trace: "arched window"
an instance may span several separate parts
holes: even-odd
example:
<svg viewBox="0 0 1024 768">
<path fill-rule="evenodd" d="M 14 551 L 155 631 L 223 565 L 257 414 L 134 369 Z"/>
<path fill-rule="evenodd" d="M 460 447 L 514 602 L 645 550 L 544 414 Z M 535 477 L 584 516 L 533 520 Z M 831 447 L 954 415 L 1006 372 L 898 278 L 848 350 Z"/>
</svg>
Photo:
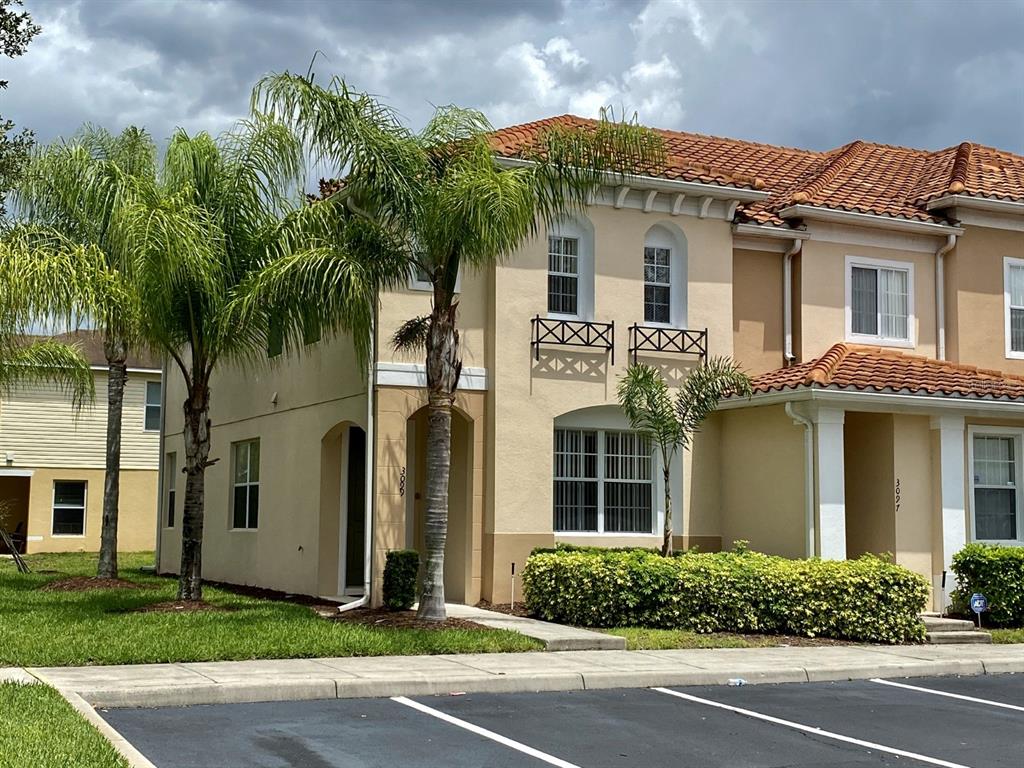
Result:
<svg viewBox="0 0 1024 768">
<path fill-rule="evenodd" d="M 552 317 L 587 320 L 592 319 L 594 283 L 593 269 L 594 259 L 593 249 L 594 245 L 593 228 L 589 221 L 583 217 L 572 217 L 559 222 L 550 228 L 548 234 L 548 276 L 547 305 L 548 315 Z"/>
<path fill-rule="evenodd" d="M 686 242 L 684 234 L 674 226 L 659 224 L 651 227 L 645 235 L 643 256 L 644 272 L 644 324 L 685 327 L 687 322 L 687 285 Z"/>
</svg>

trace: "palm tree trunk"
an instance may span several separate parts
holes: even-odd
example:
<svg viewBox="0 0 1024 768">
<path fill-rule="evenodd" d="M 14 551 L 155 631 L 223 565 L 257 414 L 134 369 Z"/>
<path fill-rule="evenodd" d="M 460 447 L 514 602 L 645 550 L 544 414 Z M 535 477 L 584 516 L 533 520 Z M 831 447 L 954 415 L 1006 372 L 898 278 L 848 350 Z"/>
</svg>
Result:
<svg viewBox="0 0 1024 768">
<path fill-rule="evenodd" d="M 427 477 L 425 534 L 426 558 L 423 583 L 419 601 L 418 618 L 429 621 L 443 621 L 446 617 L 444 593 L 444 557 L 447 535 L 449 482 L 451 455 L 451 411 L 461 370 L 459 335 L 455 325 L 456 304 L 435 299 L 435 306 L 431 314 L 426 367 L 429 401 L 426 467 Z"/>
<path fill-rule="evenodd" d="M 665 458 L 663 464 L 664 498 L 665 508 L 663 534 L 662 555 L 667 557 L 672 554 L 673 549 L 672 540 L 672 509 L 670 479 L 670 470 L 669 459 Z"/>
<path fill-rule="evenodd" d="M 182 536 L 178 599 L 185 601 L 198 601 L 202 599 L 202 541 L 203 537 L 205 476 L 210 449 L 209 390 L 206 381 L 193 380 L 189 395 L 184 405 L 184 429 L 186 485 L 182 518 Z"/>
<path fill-rule="evenodd" d="M 100 548 L 97 574 L 98 578 L 118 578 L 117 545 L 119 506 L 119 480 L 121 452 L 122 417 L 124 392 L 127 376 L 127 346 L 123 340 L 108 335 L 103 342 L 108 365 L 106 444 L 104 490 Z"/>
</svg>

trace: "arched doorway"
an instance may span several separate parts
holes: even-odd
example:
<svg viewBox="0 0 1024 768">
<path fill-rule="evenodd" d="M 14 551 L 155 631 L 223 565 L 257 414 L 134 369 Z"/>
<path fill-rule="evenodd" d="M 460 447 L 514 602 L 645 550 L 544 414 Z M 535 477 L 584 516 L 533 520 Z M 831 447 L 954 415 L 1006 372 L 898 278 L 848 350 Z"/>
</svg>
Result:
<svg viewBox="0 0 1024 768">
<path fill-rule="evenodd" d="M 447 602 L 460 603 L 475 599 L 472 590 L 474 565 L 473 550 L 474 488 L 473 422 L 456 408 L 452 414 L 448 523 L 445 553 L 445 598 Z M 406 526 L 405 547 L 425 553 L 425 516 L 426 510 L 428 409 L 423 407 L 407 420 Z"/>
<path fill-rule="evenodd" d="M 321 458 L 320 519 L 318 587 L 320 596 L 344 600 L 362 595 L 364 588 L 366 487 L 366 433 L 357 425 L 346 422 L 333 427 L 322 439 Z"/>
</svg>

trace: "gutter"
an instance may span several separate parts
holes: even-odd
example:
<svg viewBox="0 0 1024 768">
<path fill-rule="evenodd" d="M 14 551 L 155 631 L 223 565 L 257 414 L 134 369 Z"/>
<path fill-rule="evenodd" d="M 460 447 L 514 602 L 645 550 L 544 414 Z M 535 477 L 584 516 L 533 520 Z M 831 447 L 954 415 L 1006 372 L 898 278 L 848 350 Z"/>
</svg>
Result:
<svg viewBox="0 0 1024 768">
<path fill-rule="evenodd" d="M 997 213 L 1024 215 L 1024 202 L 994 198 L 977 197 L 969 195 L 954 194 L 940 197 L 926 203 L 925 208 L 929 210 L 939 210 L 954 207 L 960 207 Z"/>
<path fill-rule="evenodd" d="M 806 538 L 805 547 L 806 557 L 811 558 L 815 556 L 816 550 L 816 536 L 814 494 L 815 481 L 814 470 L 813 425 L 809 419 L 795 412 L 792 401 L 785 403 L 785 412 L 794 422 L 804 427 L 805 471 L 805 524 Z"/>
<path fill-rule="evenodd" d="M 812 401 L 846 406 L 858 404 L 870 407 L 895 406 L 911 407 L 927 411 L 942 410 L 952 410 L 974 412 L 981 414 L 997 413 L 1018 418 L 1024 416 L 1024 401 L 990 400 L 945 396 L 914 395 L 867 391 L 814 388 L 805 388 L 798 390 L 792 389 L 756 394 L 749 398 L 728 398 L 719 402 L 717 410 L 733 410 L 741 408 L 774 405 L 782 403 Z"/>
<path fill-rule="evenodd" d="M 937 341 L 937 360 L 946 360 L 945 333 L 944 275 L 944 257 L 957 243 L 957 234 L 949 234 L 946 243 L 936 252 L 935 273 L 936 307 Z"/>
<path fill-rule="evenodd" d="M 784 331 L 784 366 L 789 366 L 796 360 L 793 350 L 793 311 L 792 288 L 792 261 L 794 256 L 801 251 L 803 239 L 795 238 L 791 247 L 784 253 L 783 268 L 783 309 Z"/>
<path fill-rule="evenodd" d="M 810 205 L 793 205 L 779 210 L 778 215 L 783 218 L 795 218 L 826 221 L 845 224 L 935 235 L 963 234 L 963 228 L 946 224 L 933 223 L 880 215 L 845 211 Z"/>
</svg>

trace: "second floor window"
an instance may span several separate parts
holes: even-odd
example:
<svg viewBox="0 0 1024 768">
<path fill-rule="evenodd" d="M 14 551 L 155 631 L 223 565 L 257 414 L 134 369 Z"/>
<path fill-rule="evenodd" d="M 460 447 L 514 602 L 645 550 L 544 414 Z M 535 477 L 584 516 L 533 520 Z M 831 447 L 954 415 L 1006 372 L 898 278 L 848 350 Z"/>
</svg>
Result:
<svg viewBox="0 0 1024 768">
<path fill-rule="evenodd" d="M 1004 281 L 1006 353 L 1007 358 L 1024 358 L 1024 259 L 1005 258 Z"/>
<path fill-rule="evenodd" d="M 548 313 L 574 315 L 579 314 L 579 242 L 577 238 L 552 235 L 548 239 Z"/>
<path fill-rule="evenodd" d="M 912 344 L 913 298 L 913 275 L 910 265 L 893 264 L 872 260 L 848 260 L 847 285 L 848 304 L 847 308 L 848 318 L 847 336 L 854 339 L 867 337 L 875 341 Z"/>
<path fill-rule="evenodd" d="M 161 382 L 157 381 L 150 381 L 146 383 L 146 393 L 144 423 L 144 429 L 147 431 L 159 431 L 161 424 Z"/>
<path fill-rule="evenodd" d="M 258 525 L 259 499 L 260 444 L 258 439 L 232 443 L 233 483 L 232 512 L 232 528 L 237 529 L 256 529 Z"/>
<path fill-rule="evenodd" d="M 176 485 L 177 479 L 176 452 L 166 454 L 165 470 L 166 500 L 165 519 L 167 528 L 173 528 L 175 524 Z"/>
<path fill-rule="evenodd" d="M 668 324 L 671 320 L 671 252 L 669 248 L 646 246 L 644 250 L 644 321 L 650 323 Z"/>
</svg>

